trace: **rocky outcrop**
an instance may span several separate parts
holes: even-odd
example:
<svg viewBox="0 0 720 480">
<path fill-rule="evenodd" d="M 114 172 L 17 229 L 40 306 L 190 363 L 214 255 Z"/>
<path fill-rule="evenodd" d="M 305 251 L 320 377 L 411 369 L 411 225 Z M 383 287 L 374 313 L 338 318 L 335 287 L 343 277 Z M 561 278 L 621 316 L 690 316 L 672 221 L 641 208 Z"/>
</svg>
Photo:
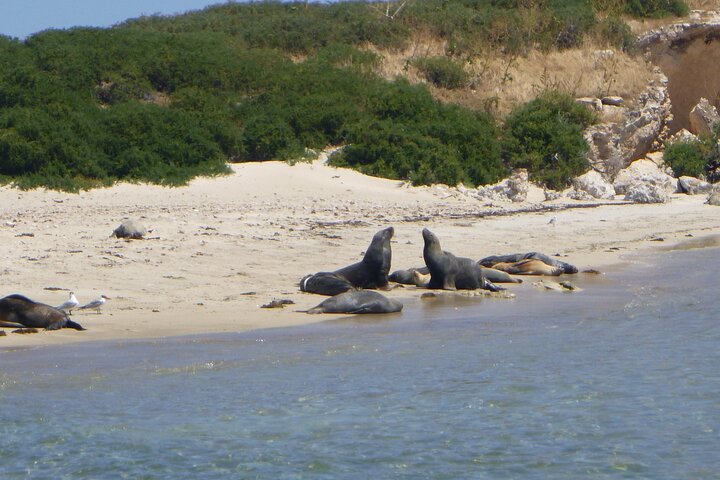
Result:
<svg viewBox="0 0 720 480">
<path fill-rule="evenodd" d="M 626 168 L 619 171 L 615 178 L 613 185 L 617 194 L 626 194 L 629 187 L 641 183 L 647 184 L 661 189 L 667 194 L 674 193 L 677 189 L 677 180 L 660 169 L 653 161 L 642 159 L 634 162 Z"/>
<path fill-rule="evenodd" d="M 699 141 L 698 137 L 686 129 L 683 128 L 668 138 L 666 142 L 668 144 L 679 142 L 694 142 Z"/>
<path fill-rule="evenodd" d="M 513 202 L 522 202 L 527 200 L 528 193 L 530 185 L 528 173 L 526 169 L 517 169 L 512 172 L 510 177 L 495 184 L 482 187 L 479 187 L 473 196 L 479 199 L 485 200 L 498 201 L 509 200 Z"/>
<path fill-rule="evenodd" d="M 630 185 L 627 187 L 624 199 L 636 203 L 641 203 L 645 204 L 654 203 L 667 203 L 669 200 L 669 196 L 665 189 L 657 185 L 650 184 L 650 183 L 639 182 Z"/>
<path fill-rule="evenodd" d="M 720 115 L 718 115 L 717 109 L 705 98 L 701 98 L 700 100 L 690 112 L 689 116 L 690 126 L 690 131 L 695 135 L 711 135 L 713 131 L 713 126 L 720 121 Z"/>
<path fill-rule="evenodd" d="M 690 195 L 707 194 L 712 192 L 713 188 L 712 184 L 694 177 L 686 176 L 681 176 L 678 180 L 678 191 L 686 193 Z"/>
<path fill-rule="evenodd" d="M 590 147 L 588 158 L 594 169 L 601 173 L 607 178 L 612 178 L 622 169 L 638 158 L 642 158 L 647 152 L 658 148 L 663 143 L 667 133 L 667 125 L 671 118 L 670 101 L 667 89 L 667 78 L 656 70 L 657 81 L 642 93 L 638 99 L 639 107 L 634 110 L 624 109 L 622 117 L 620 121 L 597 124 L 588 128 L 585 132 L 585 137 Z"/>
<path fill-rule="evenodd" d="M 603 199 L 613 199 L 616 193 L 613 185 L 609 182 L 598 172 L 594 170 L 590 170 L 590 171 L 578 177 L 573 180 L 573 186 L 575 190 L 584 191 L 594 198 Z"/>
</svg>

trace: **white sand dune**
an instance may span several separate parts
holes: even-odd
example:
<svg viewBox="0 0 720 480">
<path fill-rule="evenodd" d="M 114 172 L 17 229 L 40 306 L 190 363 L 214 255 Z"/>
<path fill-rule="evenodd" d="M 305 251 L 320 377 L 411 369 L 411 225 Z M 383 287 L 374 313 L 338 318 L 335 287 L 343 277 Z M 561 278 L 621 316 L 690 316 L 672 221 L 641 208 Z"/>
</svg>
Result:
<svg viewBox="0 0 720 480">
<path fill-rule="evenodd" d="M 187 187 L 175 188 L 129 184 L 75 194 L 38 190 L 25 192 L 8 187 L 0 188 L 1 295 L 20 293 L 51 305 L 60 304 L 72 290 L 83 304 L 103 294 L 110 297 L 101 313 L 74 311 L 73 319 L 85 326 L 87 331 L 64 330 L 33 335 L 13 335 L 0 338 L 0 347 L 53 344 L 92 340 L 150 338 L 202 333 L 232 332 L 300 324 L 334 318 L 330 315 L 308 315 L 302 312 L 325 298 L 300 292 L 296 284 L 303 275 L 322 270 L 334 270 L 359 260 L 375 231 L 393 224 L 393 269 L 423 265 L 421 228 L 428 227 L 440 237 L 444 249 L 461 256 L 480 258 L 488 255 L 532 251 L 566 255 L 565 260 L 582 268 L 600 268 L 625 261 L 624 254 L 642 249 L 659 247 L 720 233 L 720 208 L 704 205 L 704 196 L 675 195 L 670 203 L 661 205 L 617 205 L 527 213 L 510 213 L 533 207 L 530 203 L 489 205 L 462 195 L 450 195 L 448 189 L 405 186 L 401 182 L 365 176 L 353 171 L 328 167 L 319 161 L 291 166 L 281 162 L 234 164 L 232 176 L 197 179 Z M 151 230 L 146 240 L 126 241 L 109 236 L 124 218 L 134 218 Z M 259 306 L 275 299 L 291 299 L 296 303 L 282 309 L 263 309 Z M 395 289 L 389 294 L 397 297 L 421 295 L 416 289 Z M 661 236 L 665 242 L 650 241 Z"/>
</svg>

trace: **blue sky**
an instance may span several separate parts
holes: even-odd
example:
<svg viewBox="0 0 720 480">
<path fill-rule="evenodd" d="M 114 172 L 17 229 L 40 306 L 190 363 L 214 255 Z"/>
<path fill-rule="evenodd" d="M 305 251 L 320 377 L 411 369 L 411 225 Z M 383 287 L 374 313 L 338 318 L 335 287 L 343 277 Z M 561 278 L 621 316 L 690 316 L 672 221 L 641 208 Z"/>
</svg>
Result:
<svg viewBox="0 0 720 480">
<path fill-rule="evenodd" d="M 31 34 L 50 28 L 67 28 L 75 26 L 85 26 L 108 27 L 130 18 L 158 13 L 165 14 L 183 13 L 187 11 L 201 9 L 209 5 L 228 3 L 224 0 L 0 0 L 0 34 L 22 39 Z"/>
</svg>

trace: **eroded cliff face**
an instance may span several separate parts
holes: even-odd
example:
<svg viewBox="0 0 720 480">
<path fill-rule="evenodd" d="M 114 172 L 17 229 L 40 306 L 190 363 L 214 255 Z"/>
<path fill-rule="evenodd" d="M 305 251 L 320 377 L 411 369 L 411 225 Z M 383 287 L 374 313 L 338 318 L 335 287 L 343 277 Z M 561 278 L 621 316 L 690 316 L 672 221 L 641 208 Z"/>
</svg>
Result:
<svg viewBox="0 0 720 480">
<path fill-rule="evenodd" d="M 668 91 L 672 106 L 673 117 L 669 124 L 669 133 L 673 134 L 682 129 L 691 130 L 690 111 L 697 105 L 701 98 L 705 98 L 716 107 L 720 107 L 720 21 L 708 23 L 692 24 L 680 24 L 650 32 L 640 39 L 640 44 L 647 49 L 649 60 L 659 67 L 668 80 Z"/>
<path fill-rule="evenodd" d="M 720 12 L 701 17 L 695 14 L 695 23 L 681 23 L 648 32 L 638 39 L 639 46 L 646 52 L 646 58 L 656 66 L 656 77 L 638 99 L 638 107 L 634 109 L 622 109 L 610 115 L 600 111 L 601 118 L 612 118 L 586 130 L 586 138 L 591 148 L 589 159 L 594 169 L 612 181 L 620 170 L 654 150 L 662 149 L 665 141 L 668 137 L 683 129 L 691 130 L 690 113 L 702 98 L 707 98 L 712 106 L 720 107 Z"/>
</svg>

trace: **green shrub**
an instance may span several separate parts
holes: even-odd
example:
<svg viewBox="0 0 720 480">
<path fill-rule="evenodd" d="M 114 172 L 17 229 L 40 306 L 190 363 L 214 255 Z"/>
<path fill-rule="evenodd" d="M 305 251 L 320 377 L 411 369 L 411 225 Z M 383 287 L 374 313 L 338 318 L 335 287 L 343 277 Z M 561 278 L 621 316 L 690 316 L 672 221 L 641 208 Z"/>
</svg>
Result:
<svg viewBox="0 0 720 480">
<path fill-rule="evenodd" d="M 720 152 L 717 147 L 718 137 L 717 130 L 713 135 L 701 139 L 697 141 L 680 141 L 671 143 L 667 145 L 664 153 L 664 160 L 673 170 L 674 174 L 678 177 L 683 176 L 704 177 L 711 182 L 717 182 L 720 178 Z"/>
<path fill-rule="evenodd" d="M 633 52 L 636 47 L 636 37 L 632 32 L 629 26 L 618 17 L 609 17 L 600 21 L 595 27 L 595 31 L 598 39 L 607 43 L 626 52 Z"/>
<path fill-rule="evenodd" d="M 412 63 L 426 80 L 438 87 L 449 89 L 455 89 L 465 87 L 469 82 L 469 75 L 464 69 L 462 65 L 445 56 L 427 57 L 415 59 Z"/>
<path fill-rule="evenodd" d="M 681 0 L 627 0 L 626 12 L 637 17 L 653 17 L 655 18 L 667 16 L 684 16 L 689 13 L 689 9 L 685 1 Z"/>
<path fill-rule="evenodd" d="M 572 178 L 583 173 L 589 168 L 586 154 L 589 147 L 583 136 L 583 129 L 591 124 L 595 119 L 594 115 L 585 107 L 576 103 L 571 96 L 557 92 L 546 92 L 534 100 L 514 110 L 506 121 L 502 155 L 510 168 L 526 168 L 534 181 L 553 189 L 560 189 L 569 185 Z"/>
</svg>

